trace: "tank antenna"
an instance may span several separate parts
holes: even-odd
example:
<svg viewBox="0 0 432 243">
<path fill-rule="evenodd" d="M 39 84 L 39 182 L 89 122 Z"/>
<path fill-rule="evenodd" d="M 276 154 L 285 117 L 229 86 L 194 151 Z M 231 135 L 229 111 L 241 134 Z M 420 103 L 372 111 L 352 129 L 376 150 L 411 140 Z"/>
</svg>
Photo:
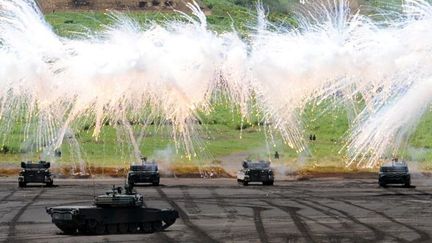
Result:
<svg viewBox="0 0 432 243">
<path fill-rule="evenodd" d="M 92 173 L 91 169 L 90 171 L 91 175 L 93 184 L 93 198 L 97 197 L 95 195 L 95 180 L 94 176 L 96 176 Z"/>
<path fill-rule="evenodd" d="M 95 198 L 95 181 L 94 177 L 92 178 L 93 182 L 93 198 Z"/>
<path fill-rule="evenodd" d="M 129 166 L 125 168 L 124 177 L 124 186 L 125 188 L 128 183 L 127 180 L 128 172 L 130 168 L 131 167 L 133 162 L 129 162 L 128 165 Z M 126 165 L 126 162 L 124 162 L 124 165 Z M 126 188 L 125 189 L 126 191 Z"/>
<path fill-rule="evenodd" d="M 124 187 L 126 186 L 127 180 L 127 173 L 124 173 Z M 125 188 L 125 189 L 126 189 L 127 188 Z"/>
</svg>

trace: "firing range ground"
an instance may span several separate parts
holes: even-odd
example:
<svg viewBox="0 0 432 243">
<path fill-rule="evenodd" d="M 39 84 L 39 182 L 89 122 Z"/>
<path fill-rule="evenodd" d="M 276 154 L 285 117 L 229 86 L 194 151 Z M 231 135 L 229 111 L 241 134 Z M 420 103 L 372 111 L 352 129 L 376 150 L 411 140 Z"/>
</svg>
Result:
<svg viewBox="0 0 432 243">
<path fill-rule="evenodd" d="M 251 185 L 246 187 L 240 185 L 233 179 L 178 179 L 162 178 L 160 187 L 140 186 L 135 189 L 144 195 L 146 207 L 173 208 L 178 210 L 181 218 L 164 232 L 149 234 L 135 234 L 91 236 L 73 236 L 65 235 L 51 223 L 51 218 L 45 211 L 45 207 L 61 205 L 88 205 L 92 203 L 93 193 L 102 194 L 114 184 L 120 186 L 125 181 L 118 179 L 76 180 L 71 179 L 55 180 L 57 187 L 47 188 L 36 186 L 19 189 L 16 178 L 0 179 L 0 242 L 233 242 L 432 242 L 432 178 L 421 178 L 413 180 L 414 188 L 393 187 L 379 188 L 376 179 L 345 179 L 335 178 L 315 179 L 304 181 L 276 181 L 274 186 Z"/>
</svg>

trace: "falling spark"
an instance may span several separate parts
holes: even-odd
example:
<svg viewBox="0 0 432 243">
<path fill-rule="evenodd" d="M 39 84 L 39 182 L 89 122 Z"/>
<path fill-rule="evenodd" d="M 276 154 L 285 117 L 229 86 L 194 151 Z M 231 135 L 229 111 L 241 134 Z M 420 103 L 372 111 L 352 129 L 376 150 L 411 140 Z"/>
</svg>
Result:
<svg viewBox="0 0 432 243">
<path fill-rule="evenodd" d="M 263 124 L 279 132 L 288 146 L 300 152 L 306 149 L 300 115 L 310 101 L 323 101 L 336 96 L 348 100 L 343 104 L 351 104 L 354 97 L 360 94 L 366 106 L 352 122 L 350 135 L 346 146 L 351 159 L 347 164 L 368 167 L 374 166 L 385 154 L 396 151 L 403 140 L 406 140 L 431 102 L 432 92 L 432 6 L 424 0 L 406 0 L 403 6 L 404 11 L 399 18 L 385 23 L 377 23 L 358 12 L 351 12 L 347 1 L 341 0 L 316 2 L 302 1 L 303 10 L 298 17 L 300 27 L 287 29 L 274 26 L 267 21 L 263 8 L 258 7 L 258 26 L 243 40 L 234 31 L 220 34 L 208 30 L 205 16 L 196 3 L 190 5 L 193 15 L 182 14 L 183 20 L 167 21 L 164 25 L 152 24 L 141 26 L 127 16 L 113 14 L 114 23 L 101 34 L 89 34 L 84 38 L 76 39 L 57 36 L 45 19 L 33 0 L 0 0 L 0 126 L 0 134 L 7 135 L 15 121 L 25 119 L 25 137 L 37 136 L 32 142 L 36 147 L 58 149 L 73 126 L 84 117 L 95 122 L 93 136 L 98 139 L 104 121 L 125 126 L 137 158 L 139 146 L 129 122 L 144 115 L 172 126 L 172 138 L 188 157 L 195 156 L 194 144 L 197 137 L 195 128 L 198 110 L 211 111 L 211 95 L 221 91 L 226 93 L 232 103 L 239 107 L 243 117 L 247 119 L 255 106 L 264 115 Z"/>
</svg>

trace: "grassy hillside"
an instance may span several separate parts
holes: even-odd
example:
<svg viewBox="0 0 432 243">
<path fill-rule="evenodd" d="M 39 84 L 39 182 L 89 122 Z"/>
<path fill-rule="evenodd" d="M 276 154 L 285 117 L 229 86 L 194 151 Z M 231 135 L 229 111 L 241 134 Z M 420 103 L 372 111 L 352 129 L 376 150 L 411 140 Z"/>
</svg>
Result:
<svg viewBox="0 0 432 243">
<path fill-rule="evenodd" d="M 304 125 L 305 140 L 308 141 L 309 134 L 315 134 L 318 140 L 309 142 L 307 150 L 299 155 L 285 145 L 276 132 L 272 139 L 264 133 L 264 128 L 258 125 L 258 118 L 254 118 L 251 124 L 242 123 L 240 115 L 225 104 L 218 104 L 211 115 L 203 115 L 200 136 L 195 147 L 198 153 L 192 161 L 210 161 L 226 157 L 235 154 L 247 155 L 253 158 L 265 158 L 277 151 L 281 154 L 284 161 L 293 161 L 297 160 L 308 165 L 320 164 L 331 165 L 342 165 L 345 160 L 344 152 L 339 153 L 345 142 L 344 137 L 348 129 L 347 112 L 343 109 L 338 108 L 324 111 L 323 107 L 308 107 L 302 117 Z M 66 139 L 61 149 L 63 155 L 58 161 L 66 163 L 82 160 L 99 165 L 116 165 L 126 163 L 134 159 L 132 146 L 122 133 L 111 126 L 103 127 L 100 137 L 97 141 L 92 137 L 92 127 L 77 127 L 76 139 L 80 145 L 79 149 L 73 142 Z M 255 5 L 253 1 L 243 0 L 201 0 L 212 11 L 208 18 L 210 28 L 218 32 L 229 31 L 233 27 L 242 34 L 247 33 L 255 23 Z M 56 32 L 63 36 L 79 36 L 84 32 L 98 32 L 113 21 L 106 13 L 98 12 L 57 12 L 48 14 L 46 18 Z M 144 132 L 145 136 L 139 146 L 142 154 L 164 160 L 187 161 L 177 153 L 175 146 L 170 138 L 170 127 L 148 126 Z M 431 148 L 432 134 L 430 128 L 432 124 L 432 113 L 428 113 L 422 120 L 403 153 L 406 158 L 421 161 L 432 161 L 432 152 Z M 6 162 L 24 159 L 37 159 L 43 151 L 37 151 L 30 149 L 24 149 L 23 124 L 16 124 L 8 136 L 1 138 L 0 161 Z M 264 5 L 270 10 L 269 19 L 276 24 L 295 25 L 290 9 L 294 0 L 263 0 Z M 167 20 L 180 18 L 178 13 L 169 13 L 146 12 L 128 14 L 142 24 L 151 21 L 162 23 Z M 372 7 L 381 6 L 385 1 L 373 0 L 375 1 L 362 1 Z M 142 126 L 134 125 L 133 129 L 136 134 L 141 132 Z"/>
<path fill-rule="evenodd" d="M 211 14 L 208 15 L 207 19 L 210 29 L 218 32 L 231 31 L 233 28 L 241 34 L 248 32 L 255 26 L 256 20 L 256 6 L 254 1 L 238 0 L 201 0 L 208 8 Z M 74 36 L 87 31 L 98 31 L 104 28 L 104 26 L 112 22 L 112 19 L 107 12 L 57 12 L 47 14 L 46 18 L 53 27 L 55 31 L 61 35 L 68 36 Z M 281 5 L 275 1 L 269 1 L 265 3 L 266 9 L 271 10 L 268 15 L 268 19 L 278 25 L 295 25 L 295 21 L 285 7 L 277 7 Z M 126 14 L 140 23 L 143 24 L 147 22 L 155 22 L 162 23 L 167 20 L 180 19 L 180 14 L 173 12 L 132 12 Z"/>
<path fill-rule="evenodd" d="M 200 0 L 210 10 L 210 14 L 206 17 L 210 28 L 218 32 L 231 31 L 233 28 L 242 35 L 248 32 L 255 27 L 256 21 L 256 1 L 246 0 Z M 50 13 L 46 15 L 47 20 L 53 26 L 55 31 L 61 35 L 66 36 L 75 36 L 88 31 L 90 32 L 102 30 L 105 25 L 112 23 L 112 19 L 107 12 L 60 12 Z M 277 26 L 296 26 L 294 15 L 295 6 L 299 3 L 299 0 L 263 0 L 262 3 L 268 15 L 267 18 Z M 402 0 L 357 0 L 358 3 L 366 14 L 373 16 L 374 13 L 384 13 L 378 9 L 383 9 L 397 12 L 401 10 L 400 8 Z M 155 22 L 162 23 L 167 20 L 177 19 L 181 19 L 179 14 L 174 12 L 132 12 L 126 14 L 142 24 L 149 22 Z"/>
<path fill-rule="evenodd" d="M 304 126 L 304 138 L 308 143 L 307 151 L 299 154 L 285 145 L 277 133 L 273 133 L 273 139 L 264 133 L 264 127 L 259 126 L 258 118 L 253 119 L 250 123 L 242 123 L 239 114 L 232 111 L 230 106 L 219 104 L 210 115 L 202 116 L 203 125 L 196 127 L 201 130 L 195 144 L 197 156 L 192 158 L 192 162 L 205 163 L 215 160 L 229 159 L 231 155 L 241 154 L 241 159 L 248 157 L 254 159 L 271 157 L 276 150 L 280 153 L 283 161 L 294 162 L 307 166 L 323 165 L 328 166 L 343 166 L 346 159 L 345 153 L 341 149 L 345 143 L 344 139 L 348 128 L 347 111 L 342 108 L 335 108 L 331 110 L 325 110 L 321 107 L 309 107 L 302 115 Z M 79 161 L 81 156 L 82 161 L 99 166 L 125 165 L 134 160 L 133 148 L 121 127 L 104 126 L 97 142 L 92 136 L 92 127 L 85 126 L 77 129 L 76 138 L 80 145 L 78 150 L 73 140 L 66 139 L 61 149 L 62 155 L 58 162 L 68 164 Z M 181 163 L 189 160 L 178 154 L 171 138 L 171 128 L 167 126 L 156 126 L 152 125 L 145 128 L 143 139 L 140 144 L 140 150 L 143 155 L 160 160 Z M 431 147 L 432 135 L 430 128 L 432 124 L 432 113 L 427 113 L 420 123 L 417 130 L 410 139 L 408 145 L 401 153 L 401 157 L 422 162 L 419 167 L 429 166 L 432 159 L 432 151 Z M 3 141 L 8 150 L 3 152 L 0 156 L 1 162 L 19 161 L 23 159 L 37 159 L 43 151 L 36 151 L 32 149 L 24 149 L 23 142 L 23 127 L 18 124 L 14 128 L 11 134 Z M 133 125 L 134 135 L 141 134 L 142 126 Z M 315 134 L 317 140 L 309 141 L 308 134 Z M 238 160 L 239 156 L 232 156 Z M 239 161 L 229 161 L 235 163 Z"/>
</svg>

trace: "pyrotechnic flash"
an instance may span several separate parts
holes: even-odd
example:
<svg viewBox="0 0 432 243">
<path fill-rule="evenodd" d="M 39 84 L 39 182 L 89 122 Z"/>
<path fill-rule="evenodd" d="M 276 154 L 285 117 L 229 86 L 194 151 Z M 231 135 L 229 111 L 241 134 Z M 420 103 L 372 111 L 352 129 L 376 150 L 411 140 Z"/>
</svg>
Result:
<svg viewBox="0 0 432 243">
<path fill-rule="evenodd" d="M 245 118 L 250 117 L 251 107 L 257 107 L 264 115 L 263 122 L 269 129 L 278 131 L 289 146 L 299 151 L 305 150 L 301 114 L 308 102 L 325 100 L 335 96 L 351 101 L 360 94 L 366 106 L 354 121 L 347 147 L 352 159 L 348 164 L 355 163 L 360 166 L 374 166 L 385 153 L 397 150 L 400 140 L 406 139 L 431 101 L 432 43 L 432 6 L 424 0 L 408 0 L 399 19 L 381 23 L 374 22 L 357 11 L 351 12 L 347 1 L 339 0 L 317 2 L 305 1 L 298 17 L 298 27 L 287 29 L 271 25 L 266 19 L 262 8 L 258 8 L 258 26 L 243 40 L 235 32 L 219 34 L 208 30 L 205 16 L 196 3 L 189 5 L 194 15 L 160 24 L 141 26 L 126 16 L 114 15 L 115 23 L 100 34 L 89 34 L 84 38 L 76 39 L 57 36 L 32 0 L 0 0 L 0 133 L 7 134 L 15 120 L 25 119 L 27 138 L 33 133 L 35 146 L 56 148 L 60 146 L 67 131 L 83 118 L 94 121 L 93 137 L 98 138 L 102 125 L 107 121 L 125 126 L 138 158 L 139 147 L 130 123 L 137 121 L 147 124 L 155 121 L 172 126 L 172 138 L 189 156 L 195 154 L 194 145 L 198 110 L 211 111 L 211 96 L 222 91 L 238 107 Z"/>
</svg>

